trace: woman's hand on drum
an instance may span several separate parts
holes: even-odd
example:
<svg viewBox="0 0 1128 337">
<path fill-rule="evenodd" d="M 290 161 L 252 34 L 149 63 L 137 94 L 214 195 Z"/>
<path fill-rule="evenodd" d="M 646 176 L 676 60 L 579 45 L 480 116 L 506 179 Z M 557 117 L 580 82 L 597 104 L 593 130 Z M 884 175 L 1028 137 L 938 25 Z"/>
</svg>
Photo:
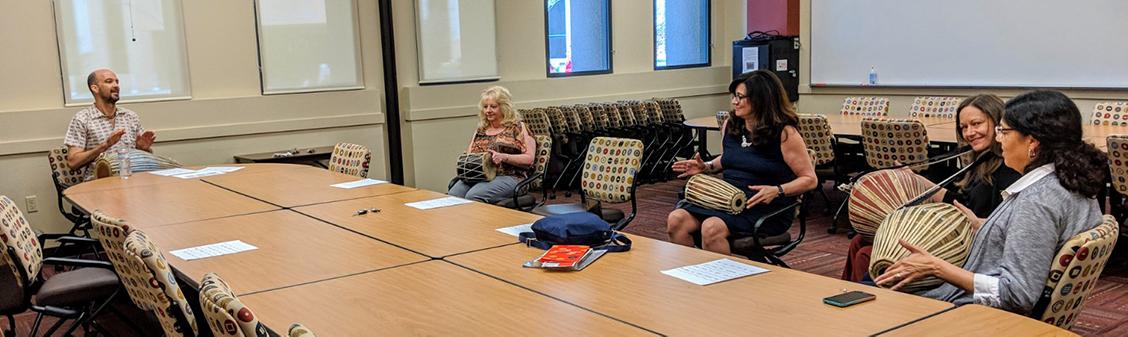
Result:
<svg viewBox="0 0 1128 337">
<path fill-rule="evenodd" d="M 674 172 L 680 173 L 677 178 L 682 178 L 687 177 L 701 173 L 705 171 L 706 166 L 705 162 L 701 159 L 700 154 L 697 154 L 691 159 L 674 162 L 671 167 Z"/>
<path fill-rule="evenodd" d="M 505 159 L 508 155 L 504 153 L 497 152 L 491 149 L 492 150 L 487 150 L 490 155 L 492 160 L 495 165 L 501 165 L 504 161 Z"/>
<path fill-rule="evenodd" d="M 909 255 L 901 259 L 886 269 L 884 273 L 874 279 L 875 284 L 882 287 L 890 287 L 894 291 L 912 282 L 926 277 L 939 275 L 941 269 L 946 262 L 917 247 L 902 240 L 899 240 L 899 244 L 910 252 Z"/>
<path fill-rule="evenodd" d="M 979 228 L 985 223 L 985 219 L 979 218 L 974 212 L 958 201 L 953 201 L 953 205 L 958 209 L 969 219 L 973 233 L 978 231 Z"/>
<path fill-rule="evenodd" d="M 751 208 L 759 204 L 770 204 L 776 198 L 779 196 L 779 188 L 775 186 L 759 185 L 749 185 L 749 189 L 756 192 L 746 203 L 746 208 Z"/>
</svg>

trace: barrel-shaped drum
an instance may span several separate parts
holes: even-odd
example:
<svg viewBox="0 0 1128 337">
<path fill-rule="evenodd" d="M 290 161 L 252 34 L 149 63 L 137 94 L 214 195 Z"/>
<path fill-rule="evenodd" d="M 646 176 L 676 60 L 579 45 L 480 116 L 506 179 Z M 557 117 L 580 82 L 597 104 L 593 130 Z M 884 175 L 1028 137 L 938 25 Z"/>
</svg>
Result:
<svg viewBox="0 0 1128 337">
<path fill-rule="evenodd" d="M 900 245 L 898 241 L 902 240 L 926 251 L 932 255 L 958 266 L 962 266 L 967 258 L 973 238 L 970 219 L 955 206 L 944 203 L 933 203 L 905 208 L 891 212 L 877 230 L 872 249 L 869 272 L 875 278 L 897 261 L 909 255 L 909 251 Z M 940 285 L 943 281 L 935 277 L 927 277 L 912 282 L 900 289 L 906 292 L 915 292 Z"/>
<path fill-rule="evenodd" d="M 902 206 L 928 189 L 928 185 L 924 184 L 916 174 L 908 170 L 902 169 L 888 169 L 868 173 L 856 181 L 851 188 L 848 204 L 850 222 L 857 233 L 871 239 L 878 227 L 890 212 Z"/>
<path fill-rule="evenodd" d="M 746 201 L 746 196 L 743 191 L 735 187 L 721 179 L 704 174 L 696 174 L 689 179 L 685 187 L 685 198 L 687 202 L 704 208 L 722 211 L 732 214 L 739 214 L 744 210 Z"/>
<path fill-rule="evenodd" d="M 124 153 L 129 158 L 130 164 L 130 172 L 143 172 L 182 167 L 180 163 L 174 160 L 153 154 L 146 151 L 135 149 L 130 149 Z M 101 178 L 118 175 L 121 161 L 116 151 L 107 151 L 98 156 L 93 165 L 95 178 Z"/>
<path fill-rule="evenodd" d="M 465 182 L 470 183 L 492 181 L 496 174 L 496 168 L 488 152 L 480 152 L 478 153 L 463 153 L 459 155 L 457 163 L 457 178 Z"/>
</svg>

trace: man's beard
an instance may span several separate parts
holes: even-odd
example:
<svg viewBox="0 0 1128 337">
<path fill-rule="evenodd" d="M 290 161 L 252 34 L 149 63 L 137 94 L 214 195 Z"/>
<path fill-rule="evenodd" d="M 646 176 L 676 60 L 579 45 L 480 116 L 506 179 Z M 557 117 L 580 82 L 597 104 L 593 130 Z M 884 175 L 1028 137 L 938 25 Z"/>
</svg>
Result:
<svg viewBox="0 0 1128 337">
<path fill-rule="evenodd" d="M 120 98 L 120 95 L 115 96 L 113 93 L 111 93 L 104 96 L 103 97 L 105 101 L 112 104 L 117 102 Z"/>
</svg>

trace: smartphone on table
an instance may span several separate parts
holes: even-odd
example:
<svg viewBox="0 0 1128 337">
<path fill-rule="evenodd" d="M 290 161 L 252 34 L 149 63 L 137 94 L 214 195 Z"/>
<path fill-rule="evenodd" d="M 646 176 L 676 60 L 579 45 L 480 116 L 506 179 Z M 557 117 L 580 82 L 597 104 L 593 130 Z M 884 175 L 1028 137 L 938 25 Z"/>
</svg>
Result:
<svg viewBox="0 0 1128 337">
<path fill-rule="evenodd" d="M 851 291 L 828 297 L 823 299 L 824 303 L 840 307 L 846 307 L 860 303 L 866 302 L 875 299 L 875 295 L 860 291 Z"/>
</svg>

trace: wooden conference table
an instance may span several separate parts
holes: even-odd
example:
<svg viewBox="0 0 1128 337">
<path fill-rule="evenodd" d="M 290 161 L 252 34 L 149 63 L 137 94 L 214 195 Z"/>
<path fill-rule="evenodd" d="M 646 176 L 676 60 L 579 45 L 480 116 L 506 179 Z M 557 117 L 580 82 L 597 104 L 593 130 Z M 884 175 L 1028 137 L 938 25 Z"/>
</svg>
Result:
<svg viewBox="0 0 1128 337">
<path fill-rule="evenodd" d="M 542 252 L 516 243 L 515 238 L 494 229 L 534 221 L 537 216 L 476 202 L 422 211 L 402 204 L 443 196 L 439 193 L 386 184 L 347 190 L 326 187 L 330 183 L 358 178 L 296 165 L 249 165 L 244 169 L 223 175 L 186 180 L 140 173 L 126 180 L 114 177 L 74 186 L 64 193 L 84 209 L 102 209 L 143 229 L 164 254 L 186 286 L 192 287 L 207 271 L 219 273 L 268 326 L 280 331 L 293 322 L 302 322 L 323 336 L 358 336 L 377 332 L 390 335 L 744 335 L 760 333 L 802 335 L 865 335 L 901 327 L 951 308 L 951 304 L 735 258 L 731 259 L 771 270 L 767 273 L 701 287 L 660 273 L 667 269 L 715 260 L 724 256 L 635 235 L 632 251 L 608 254 L 583 272 L 561 273 L 519 267 Z M 252 251 L 188 261 L 170 255 L 171 250 L 239 239 L 258 248 Z M 876 294 L 878 299 L 845 309 L 822 304 L 822 298 L 850 290 L 862 290 Z M 225 210 L 200 216 L 153 204 L 154 200 L 175 200 L 200 213 L 216 207 Z M 307 194 L 292 185 L 268 187 L 264 184 L 306 184 Z M 360 209 L 378 208 L 381 212 L 353 215 Z M 144 200 L 133 200 L 120 194 L 144 196 Z M 205 198 L 175 195 L 206 194 Z"/>
<path fill-rule="evenodd" d="M 965 305 L 924 320 L 881 334 L 882 336 L 971 336 L 1079 336 L 1073 332 L 1020 315 L 979 305 Z"/>
</svg>

